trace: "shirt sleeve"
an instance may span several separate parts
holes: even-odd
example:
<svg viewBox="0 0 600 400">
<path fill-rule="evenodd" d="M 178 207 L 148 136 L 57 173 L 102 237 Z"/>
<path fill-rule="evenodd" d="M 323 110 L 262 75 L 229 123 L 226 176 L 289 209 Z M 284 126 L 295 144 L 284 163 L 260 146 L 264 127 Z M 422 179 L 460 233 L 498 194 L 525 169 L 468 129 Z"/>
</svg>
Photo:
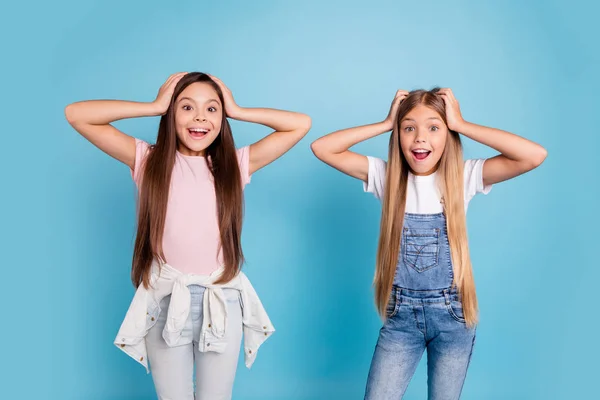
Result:
<svg viewBox="0 0 600 400">
<path fill-rule="evenodd" d="M 483 167 L 486 160 L 484 159 L 470 159 L 465 161 L 464 170 L 465 198 L 465 203 L 468 203 L 477 193 L 488 194 L 491 190 L 493 185 L 484 185 L 482 171 L 483 173 Z"/>
<path fill-rule="evenodd" d="M 135 183 L 139 186 L 141 179 L 143 175 L 143 167 L 150 148 L 150 145 L 146 142 L 136 138 L 135 140 L 136 148 L 134 167 L 131 171 L 132 177 Z"/>
<path fill-rule="evenodd" d="M 250 147 L 246 146 L 236 150 L 241 177 L 243 187 L 251 181 L 251 175 L 249 171 L 249 167 Z"/>
<path fill-rule="evenodd" d="M 384 192 L 385 180 L 387 164 L 384 160 L 375 157 L 367 156 L 368 162 L 368 175 L 367 182 L 363 182 L 363 190 L 368 193 L 372 193 L 377 199 L 381 200 L 384 196 Z"/>
</svg>

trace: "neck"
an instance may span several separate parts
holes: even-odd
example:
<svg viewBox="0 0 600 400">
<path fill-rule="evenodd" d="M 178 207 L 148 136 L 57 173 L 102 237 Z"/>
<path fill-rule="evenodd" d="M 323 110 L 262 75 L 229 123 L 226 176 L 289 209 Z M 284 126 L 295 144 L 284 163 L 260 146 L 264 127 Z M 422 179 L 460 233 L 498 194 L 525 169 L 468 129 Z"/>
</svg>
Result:
<svg viewBox="0 0 600 400">
<path fill-rule="evenodd" d="M 416 172 L 411 169 L 411 173 L 416 176 L 428 176 L 436 172 L 438 168 L 439 165 L 435 165 L 433 168 L 426 172 L 420 173 Z"/>
<path fill-rule="evenodd" d="M 185 156 L 196 157 L 204 157 L 205 155 L 205 150 L 198 151 L 194 151 L 181 144 L 178 144 L 177 148 L 178 152 Z"/>
</svg>

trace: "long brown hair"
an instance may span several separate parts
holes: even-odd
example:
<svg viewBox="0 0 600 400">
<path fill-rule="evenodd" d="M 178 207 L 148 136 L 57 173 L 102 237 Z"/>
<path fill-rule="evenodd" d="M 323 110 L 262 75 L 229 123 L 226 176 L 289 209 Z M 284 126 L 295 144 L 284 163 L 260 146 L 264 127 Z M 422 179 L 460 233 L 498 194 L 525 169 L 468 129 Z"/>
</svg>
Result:
<svg viewBox="0 0 600 400">
<path fill-rule="evenodd" d="M 192 83 L 200 82 L 210 84 L 217 93 L 223 106 L 224 100 L 222 92 L 218 86 L 207 74 L 194 72 L 184 76 L 176 86 L 167 113 L 161 117 L 156 144 L 152 146 L 145 160 L 138 201 L 138 213 L 137 232 L 134 249 L 131 278 L 136 287 L 142 284 L 147 288 L 149 287 L 151 265 L 154 258 L 166 263 L 162 243 L 172 171 L 175 163 L 178 141 L 175 122 L 175 101 L 184 89 Z M 217 205 L 218 219 L 220 234 L 220 248 L 223 254 L 224 272 L 216 283 L 228 282 L 237 275 L 244 260 L 241 244 L 241 233 L 243 214 L 243 193 L 241 183 L 241 176 L 231 129 L 226 117 L 224 105 L 222 108 L 222 121 L 220 133 L 204 152 L 207 165 L 213 176 Z"/>
<path fill-rule="evenodd" d="M 391 292 L 399 253 L 406 202 L 409 167 L 401 148 L 399 135 L 401 121 L 412 109 L 419 105 L 424 105 L 436 111 L 447 125 L 444 102 L 436 93 L 440 89 L 436 88 L 430 91 L 420 90 L 412 91 L 402 102 L 399 107 L 393 132 L 390 138 L 385 191 L 382 207 L 382 214 L 378 247 L 376 270 L 374 282 L 376 303 L 380 315 L 385 316 L 386 306 Z M 471 262 L 469 254 L 464 204 L 463 157 L 461 140 L 458 133 L 449 129 L 446 144 L 437 169 L 438 182 L 444 201 L 444 212 L 446 216 L 448 235 L 454 274 L 453 286 L 457 288 L 462 298 L 464 316 L 468 325 L 472 326 L 477 323 L 478 306 Z"/>
</svg>

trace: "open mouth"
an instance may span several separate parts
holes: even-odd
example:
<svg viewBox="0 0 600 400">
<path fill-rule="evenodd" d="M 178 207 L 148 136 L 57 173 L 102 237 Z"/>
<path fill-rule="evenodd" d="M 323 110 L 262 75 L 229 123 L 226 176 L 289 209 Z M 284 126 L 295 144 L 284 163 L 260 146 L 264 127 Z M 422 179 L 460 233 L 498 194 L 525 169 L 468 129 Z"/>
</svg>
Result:
<svg viewBox="0 0 600 400">
<path fill-rule="evenodd" d="M 431 153 L 431 151 L 422 149 L 412 150 L 413 157 L 418 161 L 422 161 L 428 158 Z"/>
<path fill-rule="evenodd" d="M 188 131 L 190 135 L 193 139 L 201 139 L 205 137 L 209 132 L 210 131 L 209 129 L 201 128 L 190 128 L 192 129 L 188 129 Z"/>
</svg>

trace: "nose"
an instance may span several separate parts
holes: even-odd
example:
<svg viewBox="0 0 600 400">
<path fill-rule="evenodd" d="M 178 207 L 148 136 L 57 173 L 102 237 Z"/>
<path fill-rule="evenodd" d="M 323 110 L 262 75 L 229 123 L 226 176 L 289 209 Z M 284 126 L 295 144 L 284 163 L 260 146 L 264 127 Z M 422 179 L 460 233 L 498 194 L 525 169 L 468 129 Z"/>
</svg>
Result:
<svg viewBox="0 0 600 400">
<path fill-rule="evenodd" d="M 426 140 L 426 135 L 421 133 L 417 133 L 416 137 L 415 138 L 415 143 L 424 143 L 428 140 Z"/>
<path fill-rule="evenodd" d="M 198 115 L 195 117 L 195 121 L 200 122 L 205 122 L 207 121 L 206 117 Z"/>
</svg>

